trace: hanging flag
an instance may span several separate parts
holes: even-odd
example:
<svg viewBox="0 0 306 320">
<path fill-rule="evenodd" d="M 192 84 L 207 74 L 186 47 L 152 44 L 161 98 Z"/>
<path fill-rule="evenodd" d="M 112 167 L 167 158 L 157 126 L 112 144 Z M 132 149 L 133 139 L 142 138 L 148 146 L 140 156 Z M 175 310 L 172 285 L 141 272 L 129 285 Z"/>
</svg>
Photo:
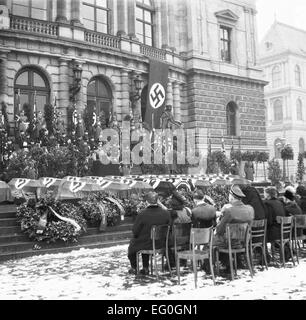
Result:
<svg viewBox="0 0 306 320">
<path fill-rule="evenodd" d="M 160 119 L 165 107 L 166 99 L 166 93 L 168 81 L 168 72 L 169 68 L 167 64 L 156 60 L 150 59 L 150 63 L 149 80 L 147 101 L 145 119 L 146 123 L 150 129 L 160 129 Z"/>
</svg>

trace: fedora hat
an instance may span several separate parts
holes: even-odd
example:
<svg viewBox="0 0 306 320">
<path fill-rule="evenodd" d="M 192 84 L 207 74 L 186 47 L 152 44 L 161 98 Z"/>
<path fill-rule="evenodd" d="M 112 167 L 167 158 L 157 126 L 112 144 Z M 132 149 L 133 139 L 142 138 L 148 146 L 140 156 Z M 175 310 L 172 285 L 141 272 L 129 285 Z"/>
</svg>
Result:
<svg viewBox="0 0 306 320">
<path fill-rule="evenodd" d="M 241 199 L 239 198 L 244 198 L 245 196 L 245 194 L 243 193 L 238 185 L 232 185 L 230 191 L 231 194 L 235 197 Z"/>
</svg>

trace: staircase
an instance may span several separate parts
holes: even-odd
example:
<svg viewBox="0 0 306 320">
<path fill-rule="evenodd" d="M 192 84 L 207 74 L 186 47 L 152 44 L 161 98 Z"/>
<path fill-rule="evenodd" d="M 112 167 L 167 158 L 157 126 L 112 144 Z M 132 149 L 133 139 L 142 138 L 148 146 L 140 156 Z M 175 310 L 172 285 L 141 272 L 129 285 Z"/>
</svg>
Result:
<svg viewBox="0 0 306 320">
<path fill-rule="evenodd" d="M 29 240 L 28 236 L 22 233 L 16 218 L 16 205 L 0 205 L 0 261 L 15 259 L 37 255 L 55 253 L 67 252 L 83 248 L 103 248 L 120 245 L 128 244 L 131 237 L 132 221 L 130 218 L 126 218 L 126 220 L 119 225 L 114 227 L 108 227 L 106 232 L 99 232 L 98 228 L 88 228 L 86 234 L 80 237 L 77 243 L 70 243 L 58 242 L 53 244 L 39 243 L 41 250 L 34 250 L 33 246 L 36 242 Z"/>
</svg>

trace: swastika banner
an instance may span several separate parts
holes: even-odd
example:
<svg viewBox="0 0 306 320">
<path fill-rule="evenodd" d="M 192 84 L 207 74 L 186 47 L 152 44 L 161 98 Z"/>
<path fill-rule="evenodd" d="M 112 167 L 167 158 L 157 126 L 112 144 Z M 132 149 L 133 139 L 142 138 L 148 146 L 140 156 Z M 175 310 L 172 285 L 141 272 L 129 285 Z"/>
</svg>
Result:
<svg viewBox="0 0 306 320">
<path fill-rule="evenodd" d="M 145 121 L 150 129 L 159 129 L 161 116 L 164 110 L 166 102 L 166 94 L 168 79 L 168 65 L 162 62 L 155 60 L 151 59 L 150 62 L 149 83 L 148 88 L 148 93 L 146 109 L 145 117 Z"/>
</svg>

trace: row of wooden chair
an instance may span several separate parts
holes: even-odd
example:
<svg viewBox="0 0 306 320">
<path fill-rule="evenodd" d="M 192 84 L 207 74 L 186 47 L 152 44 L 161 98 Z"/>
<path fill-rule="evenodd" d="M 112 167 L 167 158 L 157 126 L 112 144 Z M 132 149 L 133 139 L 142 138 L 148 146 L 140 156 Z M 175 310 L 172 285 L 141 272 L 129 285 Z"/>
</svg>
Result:
<svg viewBox="0 0 306 320">
<path fill-rule="evenodd" d="M 198 263 L 207 259 L 209 262 L 210 271 L 215 285 L 214 264 L 215 260 L 217 273 L 219 276 L 219 254 L 221 253 L 229 255 L 231 279 L 234 280 L 234 270 L 237 275 L 237 254 L 245 254 L 246 261 L 252 277 L 254 274 L 254 267 L 253 254 L 256 248 L 260 248 L 262 255 L 262 261 L 268 270 L 266 246 L 267 223 L 266 220 L 254 220 L 250 226 L 248 223 L 241 223 L 227 224 L 225 233 L 226 243 L 223 245 L 214 245 L 214 228 L 193 228 L 191 224 L 185 224 L 153 226 L 151 230 L 152 250 L 142 250 L 137 253 L 137 274 L 139 271 L 139 260 L 141 254 L 147 254 L 151 256 L 151 274 L 153 274 L 153 266 L 154 264 L 155 276 L 159 276 L 157 265 L 157 257 L 159 254 L 162 258 L 162 271 L 164 268 L 164 256 L 166 259 L 168 268 L 171 277 L 172 275 L 170 264 L 170 250 L 174 251 L 178 280 L 180 284 L 180 260 L 191 260 L 193 266 L 195 286 L 197 286 L 197 269 Z M 280 248 L 283 266 L 285 267 L 285 258 L 284 249 L 287 242 L 289 246 L 292 260 L 294 265 L 293 249 L 292 244 L 294 242 L 295 250 L 300 252 L 300 248 L 299 241 L 306 239 L 302 231 L 298 235 L 298 230 L 302 230 L 306 229 L 306 216 L 297 216 L 293 217 L 278 217 L 281 230 L 281 239 L 276 241 Z M 162 244 L 161 249 L 155 247 L 157 241 Z M 292 230 L 295 234 L 292 238 Z"/>
</svg>

